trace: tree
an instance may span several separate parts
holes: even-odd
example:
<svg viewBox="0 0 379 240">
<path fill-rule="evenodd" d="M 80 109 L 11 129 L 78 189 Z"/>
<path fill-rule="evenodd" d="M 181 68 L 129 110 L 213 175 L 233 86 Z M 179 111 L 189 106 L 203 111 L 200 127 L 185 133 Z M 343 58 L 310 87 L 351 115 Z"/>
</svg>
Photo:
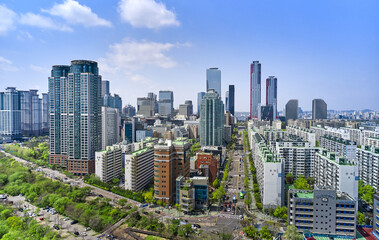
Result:
<svg viewBox="0 0 379 240">
<path fill-rule="evenodd" d="M 181 236 L 186 238 L 190 237 L 190 235 L 194 233 L 194 228 L 193 230 L 191 224 L 185 224 L 178 227 L 178 236 Z"/>
<path fill-rule="evenodd" d="M 300 175 L 296 181 L 295 180 L 294 185 L 296 189 L 309 190 L 311 189 L 308 184 L 307 180 L 304 179 L 304 176 Z"/>
<path fill-rule="evenodd" d="M 303 238 L 302 234 L 298 233 L 297 228 L 293 225 L 289 225 L 287 228 L 286 232 L 283 235 L 283 239 L 286 240 L 302 240 Z"/>
<path fill-rule="evenodd" d="M 117 186 L 118 186 L 118 185 L 120 181 L 118 178 L 113 178 L 112 181 L 113 184 Z"/>
<path fill-rule="evenodd" d="M 120 199 L 118 202 L 118 204 L 122 207 L 124 207 L 127 202 L 127 200 L 123 198 L 124 199 Z"/>
<path fill-rule="evenodd" d="M 292 173 L 288 173 L 285 178 L 286 185 L 287 184 L 293 184 L 293 174 Z"/>
<path fill-rule="evenodd" d="M 260 238 L 266 240 L 272 240 L 273 237 L 268 227 L 266 226 L 264 226 L 259 232 Z"/>
<path fill-rule="evenodd" d="M 218 188 L 220 185 L 219 179 L 216 178 L 213 183 L 212 185 L 214 188 Z"/>
<path fill-rule="evenodd" d="M 154 197 L 153 194 L 153 192 L 149 191 L 150 192 L 146 192 L 144 195 L 145 202 L 149 203 L 149 205 L 152 201 Z"/>
<path fill-rule="evenodd" d="M 365 223 L 365 217 L 363 213 L 362 212 L 358 212 L 357 217 L 357 221 L 359 225 L 364 225 Z"/>
<path fill-rule="evenodd" d="M 249 226 L 245 228 L 243 228 L 243 232 L 247 234 L 247 236 L 253 239 L 254 240 L 259 240 L 260 237 L 259 232 L 254 226 Z"/>
<path fill-rule="evenodd" d="M 283 207 L 277 206 L 277 207 L 274 212 L 273 215 L 276 217 L 280 218 L 284 220 L 287 220 L 287 207 Z"/>
</svg>

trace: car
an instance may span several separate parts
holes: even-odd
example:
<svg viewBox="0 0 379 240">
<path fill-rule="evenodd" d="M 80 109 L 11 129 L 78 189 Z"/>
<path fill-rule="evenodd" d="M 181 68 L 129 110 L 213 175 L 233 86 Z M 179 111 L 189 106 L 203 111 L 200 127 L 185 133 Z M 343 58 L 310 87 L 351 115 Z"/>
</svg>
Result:
<svg viewBox="0 0 379 240">
<path fill-rule="evenodd" d="M 103 198 L 104 196 L 100 194 L 99 193 L 98 197 Z"/>
<path fill-rule="evenodd" d="M 86 232 L 82 232 L 81 236 L 82 235 L 83 236 L 87 236 L 87 233 Z"/>
<path fill-rule="evenodd" d="M 38 220 L 42 220 L 41 221 L 45 219 L 42 217 Z"/>
<path fill-rule="evenodd" d="M 155 213 L 159 214 L 162 213 L 158 210 L 156 210 Z"/>
<path fill-rule="evenodd" d="M 32 217 L 36 217 L 37 215 L 34 213 L 32 213 Z"/>
<path fill-rule="evenodd" d="M 19 211 L 22 212 L 25 210 L 23 208 L 19 208 Z"/>
<path fill-rule="evenodd" d="M 68 217 L 64 218 L 64 221 L 66 221 L 70 219 L 71 218 Z"/>
<path fill-rule="evenodd" d="M 227 208 L 227 212 L 230 212 L 232 210 L 229 208 Z"/>
<path fill-rule="evenodd" d="M 78 221 L 77 220 L 73 220 L 70 224 L 72 225 L 78 223 Z"/>
<path fill-rule="evenodd" d="M 202 227 L 198 224 L 193 224 L 193 226 L 195 226 L 196 228 L 200 228 Z"/>
<path fill-rule="evenodd" d="M 89 227 L 88 227 L 84 230 L 89 231 L 92 229 Z"/>
<path fill-rule="evenodd" d="M 79 236 L 79 232 L 75 231 L 74 234 L 74 235 Z"/>
<path fill-rule="evenodd" d="M 57 230 L 61 229 L 59 227 L 55 225 L 54 228 Z"/>
</svg>

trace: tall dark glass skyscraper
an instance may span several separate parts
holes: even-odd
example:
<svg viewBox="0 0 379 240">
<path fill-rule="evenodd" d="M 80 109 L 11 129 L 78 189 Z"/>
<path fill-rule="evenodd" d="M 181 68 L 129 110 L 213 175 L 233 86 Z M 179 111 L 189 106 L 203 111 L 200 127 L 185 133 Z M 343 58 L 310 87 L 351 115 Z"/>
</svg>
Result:
<svg viewBox="0 0 379 240">
<path fill-rule="evenodd" d="M 101 107 L 102 103 L 101 96 L 101 77 L 98 73 L 98 69 L 97 62 L 85 60 L 75 60 L 71 62 L 71 66 L 53 66 L 51 77 L 49 77 L 50 118 L 50 155 L 49 160 L 50 164 L 59 164 L 65 167 L 71 172 L 77 175 L 89 174 L 94 172 L 94 165 L 95 151 L 101 150 Z"/>
<path fill-rule="evenodd" d="M 228 98 L 228 109 L 230 113 L 234 116 L 235 112 L 235 86 L 233 85 L 229 85 Z"/>
<path fill-rule="evenodd" d="M 285 107 L 285 115 L 286 121 L 290 120 L 290 119 L 294 120 L 298 119 L 298 100 L 296 99 L 292 99 L 288 101 Z"/>
<path fill-rule="evenodd" d="M 271 105 L 273 110 L 273 119 L 276 119 L 277 115 L 277 78 L 273 76 L 269 76 L 266 80 L 266 106 L 267 106 Z"/>
<path fill-rule="evenodd" d="M 173 117 L 173 104 L 174 100 L 173 93 L 172 91 L 159 91 L 159 99 L 158 103 L 159 109 L 159 114 L 165 116 Z"/>
<path fill-rule="evenodd" d="M 201 146 L 221 146 L 223 143 L 224 117 L 224 106 L 222 101 L 219 95 L 215 91 L 211 89 L 205 95 L 203 99 L 201 104 L 200 125 L 200 142 Z"/>
<path fill-rule="evenodd" d="M 313 120 L 318 119 L 327 119 L 327 105 L 323 99 L 313 99 L 312 104 L 312 118 Z"/>
<path fill-rule="evenodd" d="M 261 64 L 257 61 L 253 61 L 253 62 L 250 66 L 250 118 L 258 118 L 261 106 Z"/>
<path fill-rule="evenodd" d="M 197 95 L 197 107 L 198 105 L 197 110 L 197 114 L 199 114 L 200 116 L 201 102 L 205 94 L 205 92 L 199 92 Z"/>
<path fill-rule="evenodd" d="M 219 95 L 221 98 L 221 71 L 217 68 L 210 68 L 206 70 L 206 89 L 207 91 L 210 89 L 214 89 Z"/>
</svg>

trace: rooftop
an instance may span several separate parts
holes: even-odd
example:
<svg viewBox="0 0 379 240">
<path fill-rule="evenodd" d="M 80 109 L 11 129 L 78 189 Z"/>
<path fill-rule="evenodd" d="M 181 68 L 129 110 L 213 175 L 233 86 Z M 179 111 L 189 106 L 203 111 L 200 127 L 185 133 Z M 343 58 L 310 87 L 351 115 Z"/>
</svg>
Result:
<svg viewBox="0 0 379 240">
<path fill-rule="evenodd" d="M 309 198 L 313 199 L 313 192 L 299 192 L 295 194 L 296 197 L 301 198 Z"/>
<path fill-rule="evenodd" d="M 133 152 L 132 151 L 131 155 L 136 156 L 148 151 L 154 149 L 151 147 L 147 147 Z"/>
</svg>

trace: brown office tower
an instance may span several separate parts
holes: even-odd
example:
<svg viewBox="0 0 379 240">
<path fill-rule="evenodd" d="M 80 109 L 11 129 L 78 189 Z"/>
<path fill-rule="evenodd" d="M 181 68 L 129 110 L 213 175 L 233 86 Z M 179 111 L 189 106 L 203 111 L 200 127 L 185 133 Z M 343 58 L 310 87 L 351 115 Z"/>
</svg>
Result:
<svg viewBox="0 0 379 240">
<path fill-rule="evenodd" d="M 191 144 L 187 138 L 178 138 L 174 141 L 168 141 L 164 144 L 159 144 L 154 146 L 154 197 L 159 200 L 163 202 L 170 203 L 175 200 L 176 192 L 176 178 L 179 176 L 189 177 L 190 169 L 190 150 Z"/>
<path fill-rule="evenodd" d="M 218 156 L 213 156 L 213 153 L 208 153 L 200 152 L 196 154 L 195 166 L 195 170 L 196 169 L 201 171 L 203 176 L 208 177 L 209 181 L 211 185 L 216 178 L 217 176 L 217 170 Z"/>
</svg>

